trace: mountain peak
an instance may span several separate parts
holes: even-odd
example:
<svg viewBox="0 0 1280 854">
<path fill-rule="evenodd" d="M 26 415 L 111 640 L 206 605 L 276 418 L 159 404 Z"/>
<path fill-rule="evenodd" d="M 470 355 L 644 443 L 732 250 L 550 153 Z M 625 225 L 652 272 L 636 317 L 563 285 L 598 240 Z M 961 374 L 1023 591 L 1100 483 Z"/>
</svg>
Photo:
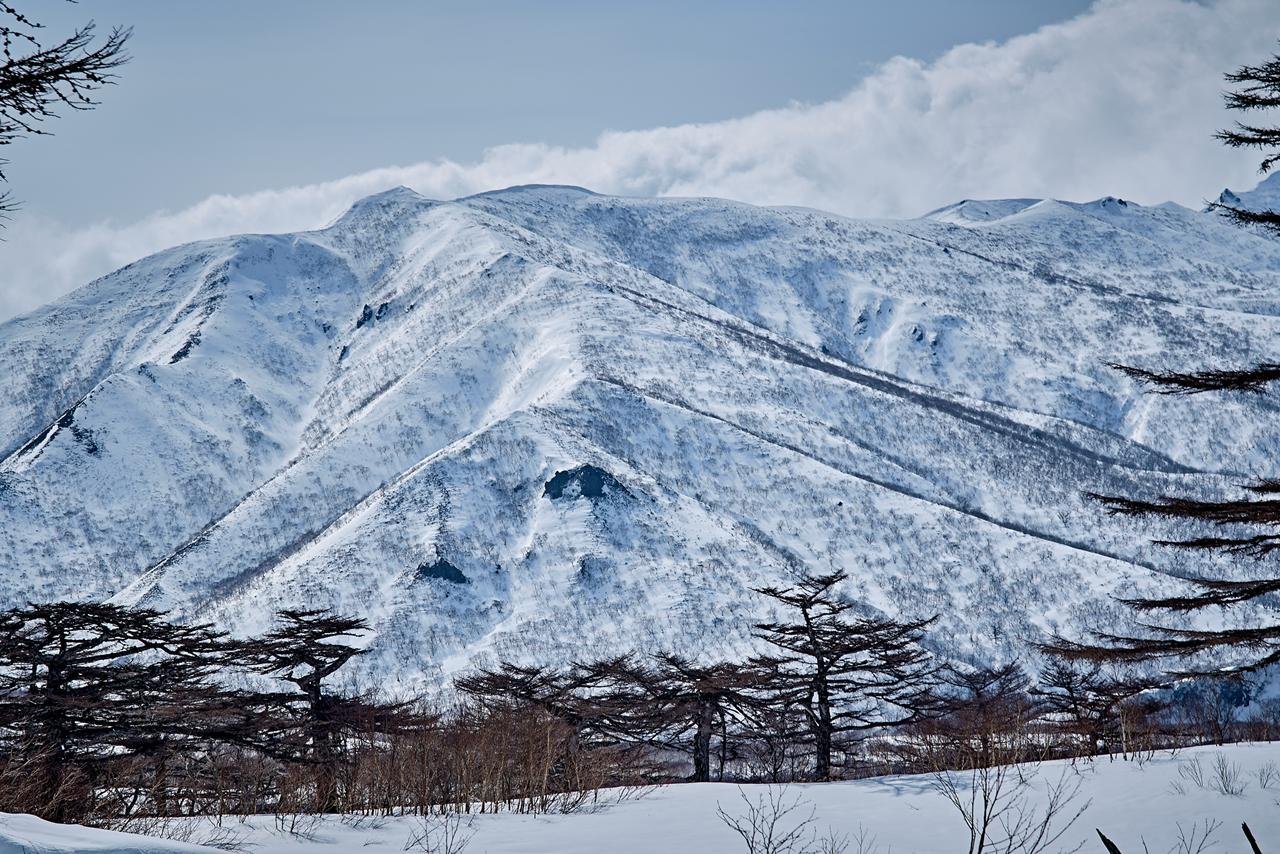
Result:
<svg viewBox="0 0 1280 854">
<path fill-rule="evenodd" d="M 1237 192 L 1225 187 L 1216 199 L 1217 203 L 1249 210 L 1273 210 L 1280 209 L 1280 171 L 1273 171 L 1256 184 L 1252 190 Z"/>
<path fill-rule="evenodd" d="M 923 219 L 960 224 L 990 223 L 1018 213 L 1038 203 L 1041 199 L 1025 198 L 985 200 L 966 199 L 954 204 L 937 209 L 924 215 Z"/>
<path fill-rule="evenodd" d="M 600 194 L 586 188 L 577 185 L 546 183 L 531 183 L 527 184 L 514 185 L 473 194 L 462 198 L 481 198 L 493 196 L 520 195 L 524 194 L 545 195 L 600 196 Z"/>
<path fill-rule="evenodd" d="M 792 583 L 796 572 L 849 569 L 861 600 L 889 616 L 941 616 L 930 644 L 943 655 L 974 660 L 1031 656 L 1042 631 L 1083 632 L 1090 621 L 1123 619 L 1114 596 L 1173 591 L 1163 558 L 1143 545 L 1162 531 L 1108 522 L 1082 492 L 1159 494 L 1221 488 L 1220 470 L 1266 469 L 1280 432 L 1261 400 L 1198 410 L 1148 394 L 1106 364 L 1216 363 L 1224 352 L 1252 362 L 1280 361 L 1280 245 L 1193 211 L 1184 216 L 1117 201 L 967 200 L 919 220 L 890 223 L 708 200 L 596 198 L 581 188 L 532 184 L 442 203 L 398 187 L 353 204 L 343 229 L 181 246 L 128 267 L 19 323 L 0 324 L 0 567 L 0 602 L 83 597 L 138 602 L 250 634 L 282 607 L 329 607 L 367 617 L 378 635 L 358 664 L 366 677 L 429 681 L 497 656 L 547 661 L 633 650 L 748 648 L 764 607 L 751 588 Z"/>
<path fill-rule="evenodd" d="M 407 186 L 400 185 L 363 197 L 355 202 L 328 227 L 333 227 L 359 219 L 375 212 L 382 212 L 399 208 L 424 208 L 439 204 L 434 200 L 428 199 Z"/>
</svg>

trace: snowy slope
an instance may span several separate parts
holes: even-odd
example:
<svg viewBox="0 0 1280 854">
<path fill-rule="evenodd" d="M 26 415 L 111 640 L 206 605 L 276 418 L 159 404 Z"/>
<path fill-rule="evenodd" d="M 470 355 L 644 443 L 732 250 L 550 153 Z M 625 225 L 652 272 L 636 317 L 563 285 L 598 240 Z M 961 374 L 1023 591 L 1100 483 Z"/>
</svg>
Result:
<svg viewBox="0 0 1280 854">
<path fill-rule="evenodd" d="M 212 854 L 220 849 L 133 834 L 49 822 L 27 814 L 0 814 L 0 854 L 128 854 Z"/>
<path fill-rule="evenodd" d="M 1280 840 L 1280 812 L 1275 805 L 1280 747 L 1271 743 L 1187 750 L 1159 755 L 1143 763 L 1107 759 L 1024 766 L 1026 801 L 1041 816 L 1047 787 L 1065 780 L 1069 789 L 1079 785 L 1077 796 L 1062 813 L 1063 820 L 1085 808 L 1051 851 L 1104 851 L 1094 829 L 1101 828 L 1125 853 L 1177 851 L 1178 833 L 1199 835 L 1216 822 L 1205 851 L 1246 851 L 1240 823 L 1247 822 L 1264 851 L 1273 851 Z M 666 854 L 672 852 L 739 854 L 746 846 L 716 817 L 717 806 L 734 816 L 745 813 L 741 795 L 754 802 L 767 794 L 766 786 L 718 784 L 681 784 L 622 800 L 606 791 L 597 805 L 569 815 L 530 816 L 505 813 L 476 816 L 466 832 L 471 834 L 467 851 L 479 854 Z M 849 851 L 945 854 L 965 849 L 969 836 L 960 814 L 936 791 L 929 776 L 895 776 L 837 783 L 794 785 L 781 792 L 783 804 L 800 804 L 783 826 L 788 830 L 812 813 L 817 834 L 833 832 L 850 837 Z M 190 835 L 199 839 L 216 832 L 259 854 L 323 854 L 360 851 L 376 854 L 401 851 L 418 826 L 415 818 L 329 817 L 302 821 L 304 836 L 279 833 L 271 817 L 227 818 L 218 827 L 198 819 Z M 32 817 L 0 817 L 0 850 L 63 852 L 195 851 L 156 839 L 152 848 L 126 847 L 118 834 L 40 822 Z M 1216 787 L 1215 767 L 1220 760 L 1244 788 L 1228 795 Z M 43 843 L 44 847 L 5 847 L 18 841 Z M 1011 782 L 1004 797 L 1016 794 Z"/>
<path fill-rule="evenodd" d="M 1144 545 L 1149 531 L 1107 519 L 1080 492 L 1224 491 L 1248 473 L 1270 473 L 1280 439 L 1272 398 L 1172 399 L 1144 394 L 1106 363 L 1171 366 L 1280 361 L 1280 243 L 1179 206 L 1144 207 L 1119 200 L 966 202 L 913 221 L 857 221 L 797 208 L 764 209 L 720 200 L 620 199 L 565 187 L 519 187 L 445 203 L 402 189 L 367 198 L 323 231 L 283 236 L 249 235 L 183 246 L 135 263 L 0 329 L 0 602 L 68 596 L 113 597 L 213 619 L 237 631 L 259 630 L 275 607 L 327 605 L 367 615 L 377 630 L 364 671 L 390 683 L 431 681 L 483 656 L 558 658 L 632 648 L 742 652 L 762 605 L 750 588 L 807 570 L 847 569 L 867 607 L 902 615 L 943 615 L 932 643 L 947 655 L 986 658 L 1017 654 L 1048 629 L 1075 631 L 1124 618 L 1111 596 L 1178 586 L 1168 573 L 1203 569 Z"/>
<path fill-rule="evenodd" d="M 1228 188 L 1223 190 L 1217 199 L 1218 203 L 1249 210 L 1274 210 L 1280 206 L 1280 172 L 1273 172 L 1265 178 L 1252 190 L 1237 193 Z"/>
</svg>

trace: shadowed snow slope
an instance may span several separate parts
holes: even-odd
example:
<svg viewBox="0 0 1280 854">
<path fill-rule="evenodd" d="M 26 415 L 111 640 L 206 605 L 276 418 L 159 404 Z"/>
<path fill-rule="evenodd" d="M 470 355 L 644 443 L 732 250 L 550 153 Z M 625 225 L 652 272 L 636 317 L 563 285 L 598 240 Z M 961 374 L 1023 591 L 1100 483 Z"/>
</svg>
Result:
<svg viewBox="0 0 1280 854">
<path fill-rule="evenodd" d="M 0 813 L 0 854 L 108 854 L 213 854 L 220 849 L 137 835 L 74 825 L 52 823 L 30 815 Z"/>
<path fill-rule="evenodd" d="M 1117 624 L 1113 595 L 1177 588 L 1169 574 L 1198 568 L 1144 545 L 1150 530 L 1107 519 L 1080 492 L 1217 493 L 1268 467 L 1280 448 L 1280 423 L 1267 396 L 1172 399 L 1146 394 L 1106 364 L 1209 366 L 1280 360 L 1280 243 L 1173 204 L 1149 208 L 1110 198 L 1082 205 L 1049 200 L 969 201 L 913 221 L 860 222 L 802 209 L 764 209 L 719 200 L 622 200 L 568 187 L 521 187 L 445 203 L 400 189 L 363 200 L 326 230 L 294 235 L 248 235 L 182 246 L 135 263 L 0 329 L 0 601 L 108 596 L 214 620 L 237 632 L 261 630 L 276 607 L 328 605 L 367 616 L 376 630 L 362 673 L 393 683 L 431 682 L 479 657 L 569 658 L 618 648 L 744 651 L 763 603 L 749 588 L 810 571 L 850 570 L 850 592 L 886 614 L 942 616 L 930 642 L 950 656 L 987 658 L 1016 653 L 1047 631 Z"/>
</svg>

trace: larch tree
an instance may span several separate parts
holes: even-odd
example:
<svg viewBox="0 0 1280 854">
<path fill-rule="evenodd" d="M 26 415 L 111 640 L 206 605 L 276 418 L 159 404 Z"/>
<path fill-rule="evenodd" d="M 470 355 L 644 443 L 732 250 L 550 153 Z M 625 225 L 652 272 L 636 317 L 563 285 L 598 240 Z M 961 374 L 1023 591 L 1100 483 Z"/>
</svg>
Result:
<svg viewBox="0 0 1280 854">
<path fill-rule="evenodd" d="M 848 577 L 845 572 L 805 577 L 789 588 L 765 587 L 756 591 L 788 608 L 789 620 L 756 624 L 755 635 L 781 652 L 753 660 L 754 667 L 770 673 L 771 688 L 780 702 L 793 702 L 803 713 L 807 734 L 814 750 L 816 779 L 831 780 L 833 751 L 839 736 L 915 722 L 927 708 L 930 694 L 929 685 L 934 669 L 930 657 L 919 644 L 924 631 L 934 619 L 905 621 L 869 616 L 855 616 L 856 604 L 838 593 L 836 587 Z"/>
<path fill-rule="evenodd" d="M 1109 664 L 1050 658 L 1042 669 L 1037 683 L 1030 692 L 1040 701 L 1048 717 L 1073 735 L 1083 739 L 1087 754 L 1110 753 L 1115 747 L 1127 753 L 1127 736 L 1124 718 L 1127 711 L 1143 695 L 1167 686 L 1161 680 L 1140 674 L 1128 673 Z"/>
<path fill-rule="evenodd" d="M 297 728 L 300 740 L 297 758 L 313 767 L 315 774 L 315 804 L 318 811 L 325 813 L 336 812 L 340 806 L 338 784 L 342 733 L 367 716 L 370 706 L 359 698 L 347 697 L 329 690 L 326 681 L 350 661 L 366 650 L 354 644 L 370 630 L 367 622 L 361 618 L 336 614 L 326 609 L 279 611 L 277 626 L 262 637 L 241 643 L 237 656 L 243 665 L 256 672 L 290 683 L 297 691 L 278 698 L 301 719 Z"/>
<path fill-rule="evenodd" d="M 455 687 L 488 710 L 531 709 L 564 726 L 563 758 L 558 774 L 570 789 L 579 785 L 580 759 L 586 738 L 598 742 L 612 742 L 631 739 L 642 724 L 619 699 L 618 684 L 633 668 L 626 655 L 558 668 L 502 662 L 495 668 L 483 668 L 455 680 Z"/>
<path fill-rule="evenodd" d="M 629 681 L 632 687 L 621 696 L 619 704 L 627 709 L 638 710 L 642 729 L 664 734 L 664 743 L 689 752 L 693 765 L 692 782 L 710 782 L 712 775 L 712 745 L 718 732 L 721 740 L 720 776 L 722 774 L 730 722 L 741 723 L 748 721 L 760 707 L 760 689 L 764 681 L 758 667 L 726 661 L 701 663 L 679 655 L 667 653 L 655 656 L 653 666 L 631 668 Z"/>
<path fill-rule="evenodd" d="M 1280 591 L 1280 577 L 1252 578 L 1192 577 L 1188 594 L 1161 597 L 1143 597 L 1121 600 L 1141 614 L 1166 614 L 1165 618 L 1144 619 L 1136 631 L 1128 633 L 1098 632 L 1088 643 L 1057 638 L 1043 648 L 1058 655 L 1079 660 L 1133 662 L 1161 659 L 1189 661 L 1202 654 L 1230 651 L 1242 658 L 1233 668 L 1218 668 L 1215 672 L 1244 672 L 1280 662 L 1280 625 L 1272 624 L 1208 630 L 1173 624 L 1175 615 L 1185 616 L 1254 601 Z M 1151 498 L 1090 494 L 1113 515 L 1165 519 L 1200 526 L 1200 535 L 1170 540 L 1155 540 L 1156 544 L 1193 551 L 1265 558 L 1280 548 L 1280 480 L 1262 479 L 1243 487 L 1240 495 L 1222 500 L 1168 495 Z M 1280 378 L 1280 364 L 1264 363 L 1242 368 L 1217 368 L 1195 371 L 1167 371 L 1120 365 L 1111 366 L 1165 395 L 1216 393 L 1259 394 Z M 1227 108 L 1244 112 L 1269 111 L 1280 107 L 1280 58 L 1280 54 L 1258 66 L 1243 66 L 1225 77 L 1234 88 L 1225 95 Z M 1259 149 L 1265 153 L 1259 171 L 1266 175 L 1280 162 L 1280 128 L 1262 123 L 1237 122 L 1234 127 L 1216 134 L 1227 146 Z M 1210 206 L 1243 226 L 1260 228 L 1265 233 L 1280 234 L 1280 211 L 1249 209 L 1220 202 Z"/>
<path fill-rule="evenodd" d="M 157 611 L 101 603 L 55 602 L 17 608 L 0 614 L 0 747 L 9 766 L 20 768 L 30 804 L 39 804 L 42 817 L 56 821 L 70 821 L 85 809 L 100 769 L 107 764 L 163 751 L 173 739 L 200 738 L 215 730 L 232 734 L 236 705 L 207 679 L 224 649 L 222 637 L 207 626 L 171 624 Z"/>
<path fill-rule="evenodd" d="M 1227 108 L 1248 113 L 1271 110 L 1280 107 L 1280 54 L 1259 65 L 1246 65 L 1225 76 L 1228 83 L 1235 87 L 1224 95 Z M 1229 147 L 1259 149 L 1265 154 L 1258 170 L 1263 174 L 1269 173 L 1280 161 L 1280 126 L 1250 123 L 1238 120 L 1232 128 L 1219 131 L 1215 136 Z M 1239 224 L 1260 226 L 1280 234 L 1280 211 L 1250 209 L 1220 201 L 1210 205 Z"/>
<path fill-rule="evenodd" d="M 960 768 L 984 767 L 1021 760 L 1027 726 L 1037 717 L 1039 709 L 1030 691 L 1030 682 L 1020 665 L 1012 662 L 1001 665 L 969 667 L 950 665 L 941 670 L 933 718 L 925 724 L 933 734 L 943 736 L 953 755 L 961 757 Z"/>
<path fill-rule="evenodd" d="M 26 136 L 49 134 L 46 123 L 57 116 L 60 109 L 83 111 L 97 107 L 96 92 L 116 81 L 115 71 L 130 59 L 125 49 L 131 33 L 127 28 L 115 27 L 100 41 L 92 20 L 63 38 L 50 40 L 44 36 L 45 27 L 6 0 L 0 0 L 0 147 Z M 6 194 L 0 194 L 0 217 L 15 209 L 14 201 Z M 0 158 L 0 181 L 6 180 L 3 168 L 8 162 Z"/>
</svg>

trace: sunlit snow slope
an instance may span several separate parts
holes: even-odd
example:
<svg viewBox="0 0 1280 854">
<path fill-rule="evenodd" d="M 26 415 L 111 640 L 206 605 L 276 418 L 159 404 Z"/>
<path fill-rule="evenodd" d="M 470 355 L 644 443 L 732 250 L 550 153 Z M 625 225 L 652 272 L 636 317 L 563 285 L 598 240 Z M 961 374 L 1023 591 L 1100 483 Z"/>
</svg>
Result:
<svg viewBox="0 0 1280 854">
<path fill-rule="evenodd" d="M 1124 613 L 1111 596 L 1178 585 L 1166 574 L 1199 568 L 1144 544 L 1152 529 L 1106 518 L 1081 492 L 1222 492 L 1251 474 L 1273 474 L 1280 434 L 1272 397 L 1174 398 L 1145 394 L 1106 363 L 1161 367 L 1280 362 L 1280 242 L 1176 205 L 1145 207 L 1110 198 L 1080 205 L 1049 200 L 966 201 L 914 221 L 855 221 L 804 209 L 760 208 L 725 201 L 620 199 L 564 187 L 521 187 L 443 203 L 401 189 L 368 198 L 321 232 L 241 236 L 178 247 L 128 266 L 0 330 L 0 604 L 58 597 L 111 597 L 213 619 L 237 631 L 259 630 L 276 607 L 328 605 L 367 616 L 378 632 L 363 667 L 390 680 L 431 680 L 480 656 L 563 658 L 631 648 L 742 652 L 763 603 L 749 588 L 807 571 L 848 570 L 866 607 L 896 614 L 942 615 L 931 643 L 951 655 L 986 658 L 1015 654 L 1046 630 L 1115 624 Z"/>
</svg>

